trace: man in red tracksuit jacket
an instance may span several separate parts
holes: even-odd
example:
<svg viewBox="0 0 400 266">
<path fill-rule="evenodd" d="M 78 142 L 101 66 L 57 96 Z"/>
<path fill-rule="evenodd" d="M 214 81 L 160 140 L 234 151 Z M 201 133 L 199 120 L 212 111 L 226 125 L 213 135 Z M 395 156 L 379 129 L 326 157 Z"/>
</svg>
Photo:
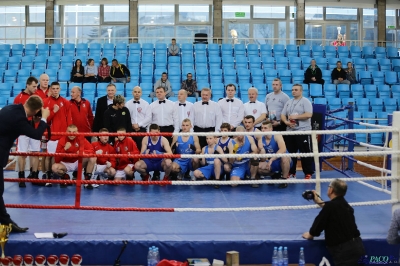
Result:
<svg viewBox="0 0 400 266">
<path fill-rule="evenodd" d="M 125 157 L 117 159 L 118 163 L 117 163 L 115 179 L 119 180 L 123 179 L 132 180 L 134 179 L 134 174 L 135 170 L 134 165 L 138 160 L 137 158 L 132 158 Z M 117 139 L 119 139 L 115 142 L 114 147 L 117 154 L 126 154 L 124 155 L 140 154 L 136 144 L 130 137 L 122 136 L 118 136 Z M 126 133 L 126 128 L 117 129 L 117 133 Z"/>
<path fill-rule="evenodd" d="M 70 109 L 70 102 L 66 99 L 60 96 L 60 84 L 57 82 L 52 82 L 50 89 L 51 96 L 44 100 L 44 107 L 50 109 L 50 115 L 47 119 L 47 122 L 50 126 L 52 132 L 65 132 L 68 126 L 73 124 Z M 63 136 L 52 134 L 51 138 L 47 144 L 47 149 L 48 153 L 55 153 L 58 140 Z M 55 160 L 51 157 L 46 157 L 45 169 L 41 171 L 46 171 L 46 178 L 50 179 L 52 163 L 53 164 Z"/>
<path fill-rule="evenodd" d="M 56 153 L 68 153 L 75 154 L 79 153 L 80 146 L 84 145 L 84 154 L 93 154 L 94 150 L 91 144 L 84 138 L 83 139 L 84 143 L 82 144 L 78 136 L 63 136 L 58 142 L 56 150 Z M 72 171 L 77 171 L 78 165 L 78 159 L 73 157 L 65 157 L 55 156 L 55 162 L 52 166 L 52 170 L 55 176 L 64 179 L 70 179 L 70 176 L 66 173 Z M 82 164 L 85 169 L 85 180 L 90 180 L 96 163 L 96 157 L 89 158 L 83 158 Z M 72 124 L 67 127 L 67 133 L 78 133 L 78 128 Z M 89 184 L 84 187 L 93 190 L 93 186 Z M 66 184 L 61 184 L 61 187 L 66 187 Z"/>
<path fill-rule="evenodd" d="M 90 102 L 85 99 L 81 97 L 82 90 L 79 86 L 74 86 L 70 92 L 71 98 L 70 103 L 70 107 L 73 124 L 77 126 L 79 132 L 91 132 L 93 124 L 94 118 Z M 91 137 L 86 138 L 90 141 Z"/>
<path fill-rule="evenodd" d="M 97 159 L 97 163 L 94 175 L 97 175 L 102 176 L 105 174 L 109 177 L 106 179 L 108 179 L 112 180 L 114 177 L 116 173 L 115 166 L 116 168 L 116 158 L 114 157 L 98 157 Z M 112 146 L 108 143 L 109 137 L 110 136 L 99 136 L 99 141 L 98 141 L 91 143 L 95 153 L 98 154 L 115 154 L 115 150 L 113 146 Z M 103 129 L 100 129 L 99 133 L 106 133 L 110 132 L 105 128 L 101 128 Z"/>
</svg>

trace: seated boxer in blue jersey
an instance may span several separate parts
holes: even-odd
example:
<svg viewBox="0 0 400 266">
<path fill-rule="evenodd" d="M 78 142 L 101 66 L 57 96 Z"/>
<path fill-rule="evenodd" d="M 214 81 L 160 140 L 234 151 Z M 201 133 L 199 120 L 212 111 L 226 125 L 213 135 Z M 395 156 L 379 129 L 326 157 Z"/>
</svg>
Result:
<svg viewBox="0 0 400 266">
<path fill-rule="evenodd" d="M 262 132 L 257 128 L 255 126 L 255 120 L 254 116 L 250 115 L 246 115 L 243 120 L 243 124 L 245 128 L 246 132 Z M 256 145 L 261 137 L 260 135 L 256 136 L 255 135 L 251 135 Z"/>
<path fill-rule="evenodd" d="M 229 154 L 229 150 L 228 146 L 232 139 L 231 137 L 227 136 L 220 136 L 222 137 L 218 138 L 217 144 L 221 147 L 224 153 L 225 154 Z M 232 131 L 230 129 L 231 127 L 229 123 L 222 123 L 220 128 L 220 132 L 228 132 Z M 230 180 L 230 172 L 225 172 L 224 170 L 224 175 L 221 176 L 221 179 Z M 228 160 L 226 160 L 226 164 L 229 164 Z"/>
<path fill-rule="evenodd" d="M 172 150 L 174 154 L 201 154 L 201 148 L 199 142 L 198 136 L 174 136 L 172 142 Z M 172 181 L 177 177 L 182 180 L 187 171 L 193 171 L 199 167 L 199 158 L 179 158 L 174 160 L 172 164 L 171 175 Z M 191 120 L 186 117 L 182 122 L 181 129 L 181 133 L 189 133 L 192 127 Z"/>
<path fill-rule="evenodd" d="M 241 180 L 246 178 L 246 176 L 250 176 L 252 180 L 256 179 L 257 170 L 259 161 L 256 159 L 243 157 L 240 155 L 247 154 L 258 154 L 258 149 L 252 137 L 243 135 L 238 135 L 233 138 L 231 142 L 228 146 L 230 154 L 235 154 L 238 156 L 234 158 L 229 158 L 231 165 L 225 164 L 224 167 L 225 172 L 231 172 L 231 181 L 236 181 Z M 245 128 L 243 126 L 239 126 L 236 128 L 236 132 L 245 132 Z M 252 187 L 259 187 L 259 184 L 253 184 Z"/>
<path fill-rule="evenodd" d="M 282 178 L 285 179 L 289 178 L 289 171 L 291 167 L 292 163 L 291 158 L 287 157 L 283 157 L 279 158 L 275 157 L 270 158 L 262 157 L 258 169 L 258 173 L 263 176 L 267 176 L 268 175 L 272 176 L 276 173 L 282 173 Z M 268 135 L 262 136 L 261 140 L 258 143 L 258 147 L 260 151 L 260 154 L 281 154 L 288 153 L 283 137 L 278 134 L 273 135 Z M 262 123 L 261 132 L 272 132 L 273 128 L 272 123 L 268 121 Z M 278 185 L 281 188 L 286 188 L 288 185 L 286 183 Z"/>
<path fill-rule="evenodd" d="M 164 171 L 165 173 L 163 181 L 168 181 L 172 165 L 171 159 L 155 158 L 153 159 L 142 159 L 135 163 L 135 168 L 137 172 L 139 172 L 143 181 L 151 180 L 149 173 L 153 171 Z M 168 141 L 165 137 L 161 136 L 147 136 L 143 138 L 142 143 L 141 154 L 172 154 L 172 152 Z M 149 128 L 149 133 L 160 133 L 160 127 L 155 124 L 151 124 Z"/>
<path fill-rule="evenodd" d="M 197 180 L 204 179 L 209 179 L 213 176 L 216 180 L 220 180 L 220 176 L 223 169 L 223 163 L 227 162 L 227 158 L 201 158 L 200 161 L 201 167 L 194 171 L 194 176 Z M 213 136 L 207 136 L 206 138 L 207 146 L 203 147 L 201 154 L 224 154 L 222 148 L 216 144 L 216 138 Z M 217 184 L 214 188 L 220 188 Z"/>
</svg>

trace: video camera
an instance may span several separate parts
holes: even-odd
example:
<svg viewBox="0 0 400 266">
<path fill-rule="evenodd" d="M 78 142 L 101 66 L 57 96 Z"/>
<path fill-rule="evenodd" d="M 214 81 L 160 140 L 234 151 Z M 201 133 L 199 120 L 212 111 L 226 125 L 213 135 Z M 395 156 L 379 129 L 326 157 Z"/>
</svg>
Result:
<svg viewBox="0 0 400 266">
<path fill-rule="evenodd" d="M 302 193 L 302 197 L 307 200 L 314 200 L 315 196 L 314 198 L 314 194 L 313 191 L 309 190 L 307 190 Z"/>
</svg>

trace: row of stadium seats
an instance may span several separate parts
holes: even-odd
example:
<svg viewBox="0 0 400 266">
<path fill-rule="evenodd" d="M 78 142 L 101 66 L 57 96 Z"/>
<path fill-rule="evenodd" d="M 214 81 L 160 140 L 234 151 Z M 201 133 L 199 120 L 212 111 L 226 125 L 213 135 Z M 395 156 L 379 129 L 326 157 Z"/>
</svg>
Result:
<svg viewBox="0 0 400 266">
<path fill-rule="evenodd" d="M 301 56 L 325 57 L 378 58 L 390 58 L 399 57 L 397 48 L 393 47 L 385 47 L 357 46 L 324 46 L 294 45 L 290 45 L 274 44 L 276 45 L 264 44 L 260 45 L 254 44 L 236 44 L 232 46 L 232 44 L 198 44 L 184 43 L 180 45 L 182 55 L 187 54 L 206 54 L 214 56 L 217 55 L 248 55 L 285 56 Z M 114 56 L 119 55 L 131 55 L 135 54 L 142 55 L 158 53 L 167 53 L 167 43 L 145 43 L 141 44 L 137 43 L 133 43 L 129 44 L 125 43 L 106 43 L 102 44 L 98 43 L 91 43 L 90 45 L 86 43 L 72 44 L 74 43 L 67 43 L 63 45 L 59 44 L 54 44 L 50 45 L 46 44 L 25 44 L 27 45 L 17 44 L 12 45 L 6 44 L 0 45 L 0 56 L 19 55 L 46 55 L 73 55 L 100 56 L 110 55 Z"/>
</svg>

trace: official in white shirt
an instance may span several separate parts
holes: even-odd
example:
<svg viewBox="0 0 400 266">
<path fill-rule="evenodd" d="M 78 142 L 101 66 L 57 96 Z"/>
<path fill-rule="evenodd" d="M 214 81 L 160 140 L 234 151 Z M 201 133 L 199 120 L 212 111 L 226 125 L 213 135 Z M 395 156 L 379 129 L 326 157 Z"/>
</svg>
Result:
<svg viewBox="0 0 400 266">
<path fill-rule="evenodd" d="M 191 120 L 192 122 L 194 117 L 193 110 L 193 103 L 186 101 L 188 94 L 186 90 L 181 89 L 178 93 L 178 101 L 175 102 L 175 110 L 178 114 L 179 128 L 175 128 L 175 132 L 179 132 L 182 128 L 182 121 L 187 118 Z"/>
<path fill-rule="evenodd" d="M 203 88 L 201 91 L 201 97 L 202 101 L 196 102 L 193 106 L 194 118 L 193 122 L 194 128 L 194 132 L 219 132 L 220 127 L 222 123 L 222 114 L 219 104 L 211 100 L 211 89 L 207 88 Z M 199 136 L 200 147 L 203 147 L 207 145 L 206 138 L 207 137 Z"/>
<path fill-rule="evenodd" d="M 258 94 L 258 89 L 253 87 L 252 87 L 247 90 L 249 91 L 248 92 L 249 102 L 248 102 L 244 104 L 244 115 L 245 117 L 250 115 L 254 117 L 255 118 L 254 125 L 256 128 L 260 129 L 261 127 L 262 122 L 266 119 L 266 116 L 267 112 L 265 103 L 261 102 L 257 100 Z"/>
<path fill-rule="evenodd" d="M 244 117 L 244 107 L 243 102 L 239 99 L 234 97 L 236 92 L 236 86 L 233 84 L 228 84 L 226 87 L 226 93 L 227 97 L 218 101 L 218 103 L 221 109 L 223 118 L 222 121 L 230 124 L 231 126 L 231 130 L 234 130 L 237 126 L 241 124 Z"/>
<path fill-rule="evenodd" d="M 150 123 L 150 120 L 146 120 L 146 114 L 149 108 L 149 103 L 141 98 L 142 94 L 142 90 L 140 86 L 135 86 L 132 91 L 132 93 L 134 98 L 126 102 L 125 106 L 129 109 L 131 117 L 132 125 L 134 132 L 147 132 L 147 128 Z M 131 137 L 136 143 L 139 150 L 141 150 L 141 147 L 143 136 Z"/>
<path fill-rule="evenodd" d="M 179 123 L 178 114 L 179 113 L 175 112 L 174 103 L 166 98 L 166 90 L 162 87 L 158 87 L 156 90 L 156 96 L 158 100 L 155 101 L 149 105 L 149 112 L 146 113 L 146 121 L 150 121 L 150 124 L 157 124 L 160 128 L 160 132 L 174 132 L 175 128 L 179 129 Z M 171 144 L 172 137 L 166 137 Z"/>
</svg>

